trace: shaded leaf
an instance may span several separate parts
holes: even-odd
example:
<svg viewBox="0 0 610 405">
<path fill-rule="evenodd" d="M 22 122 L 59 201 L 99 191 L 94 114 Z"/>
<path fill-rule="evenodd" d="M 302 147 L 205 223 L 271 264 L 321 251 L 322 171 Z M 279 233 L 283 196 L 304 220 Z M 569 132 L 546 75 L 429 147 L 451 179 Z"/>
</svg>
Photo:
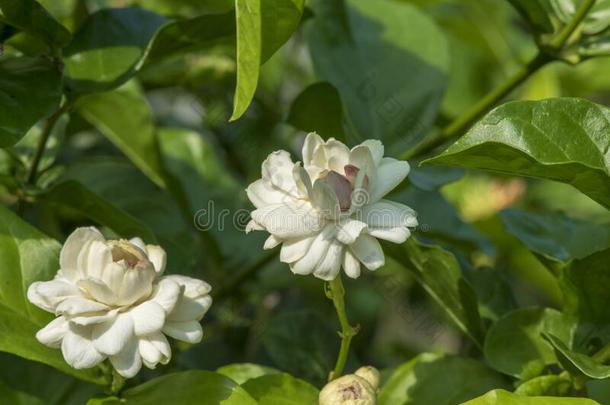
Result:
<svg viewBox="0 0 610 405">
<path fill-rule="evenodd" d="M 270 374 L 249 380 L 241 386 L 261 405 L 297 405 L 316 404 L 318 399 L 319 392 L 317 388 L 306 382 L 293 377 L 285 373 L 279 374 Z"/>
<path fill-rule="evenodd" d="M 598 403 L 592 400 L 583 398 L 570 398 L 548 397 L 527 397 L 518 395 L 502 390 L 493 390 L 483 396 L 464 403 L 461 405 L 599 405 Z"/>
<path fill-rule="evenodd" d="M 343 129 L 343 109 L 340 97 L 336 89 L 330 84 L 326 82 L 318 82 L 309 86 L 298 95 L 291 105 L 287 121 L 294 127 L 307 132 L 316 132 L 325 138 L 333 137 L 345 142 L 345 137 Z"/>
</svg>

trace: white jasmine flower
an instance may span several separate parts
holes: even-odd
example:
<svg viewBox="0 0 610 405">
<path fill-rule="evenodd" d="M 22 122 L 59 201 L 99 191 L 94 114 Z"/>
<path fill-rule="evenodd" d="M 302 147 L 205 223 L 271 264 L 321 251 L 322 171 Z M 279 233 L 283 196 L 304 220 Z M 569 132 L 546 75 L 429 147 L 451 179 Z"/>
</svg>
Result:
<svg viewBox="0 0 610 405">
<path fill-rule="evenodd" d="M 319 395 L 319 405 L 376 405 L 377 392 L 379 381 L 379 372 L 371 366 L 359 368 L 354 374 L 349 374 L 332 381 L 325 386 L 321 391 Z"/>
<path fill-rule="evenodd" d="M 108 358 L 118 373 L 127 378 L 135 376 L 143 365 L 153 369 L 158 363 L 165 364 L 171 359 L 171 349 L 165 335 L 190 343 L 198 343 L 202 338 L 202 330 L 199 322 L 211 305 L 212 299 L 209 294 L 211 287 L 203 281 L 183 276 L 173 275 L 161 277 L 166 265 L 166 252 L 159 246 L 145 245 L 141 239 L 121 240 L 106 240 L 96 228 L 78 228 L 67 239 L 60 253 L 60 269 L 53 280 L 45 282 L 35 282 L 28 288 L 28 299 L 35 305 L 54 314 L 58 317 L 37 333 L 36 337 L 41 343 L 54 348 L 60 348 L 67 363 L 78 369 L 93 367 Z"/>
<path fill-rule="evenodd" d="M 342 143 L 332 138 L 325 142 L 316 133 L 309 133 L 303 147 L 303 163 L 293 163 L 287 151 L 275 151 L 262 163 L 262 179 L 256 181 L 247 188 L 247 195 L 256 208 L 251 214 L 252 219 L 245 231 L 264 230 L 271 234 L 264 245 L 267 250 L 281 244 L 280 261 L 287 263 L 295 274 L 312 274 L 324 280 L 334 280 L 342 266 L 348 277 L 357 278 L 360 274 L 361 265 L 370 270 L 375 270 L 386 263 L 378 238 L 401 244 L 410 236 L 409 227 L 417 226 L 416 212 L 405 205 L 382 198 L 404 180 L 410 169 L 408 163 L 383 156 L 384 148 L 380 141 L 368 140 L 350 150 Z"/>
</svg>

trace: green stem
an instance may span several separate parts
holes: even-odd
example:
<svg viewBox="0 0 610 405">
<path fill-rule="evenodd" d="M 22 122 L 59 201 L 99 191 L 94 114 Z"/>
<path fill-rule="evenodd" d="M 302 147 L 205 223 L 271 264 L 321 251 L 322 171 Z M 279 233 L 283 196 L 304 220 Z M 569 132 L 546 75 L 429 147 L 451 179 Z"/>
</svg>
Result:
<svg viewBox="0 0 610 405">
<path fill-rule="evenodd" d="M 557 35 L 550 40 L 549 45 L 550 49 L 556 51 L 560 51 L 578 27 L 582 21 L 586 16 L 595 3 L 595 0 L 585 0 L 576 11 L 570 22 L 566 25 L 559 31 Z"/>
<path fill-rule="evenodd" d="M 326 291 L 327 295 L 333 302 L 341 327 L 341 331 L 339 334 L 341 338 L 341 344 L 335 367 L 329 377 L 329 382 L 341 376 L 348 356 L 351 339 L 357 334 L 357 329 L 351 326 L 347 317 L 344 298 L 345 294 L 345 290 L 342 283 L 341 274 L 338 274 L 336 278 L 327 284 L 328 288 Z"/>
<path fill-rule="evenodd" d="M 610 344 L 609 344 L 605 346 L 592 356 L 593 360 L 602 364 L 606 363 L 610 358 Z"/>
<path fill-rule="evenodd" d="M 113 368 L 112 369 L 112 381 L 110 385 L 110 393 L 115 396 L 119 394 L 125 383 L 125 379 Z"/>
</svg>

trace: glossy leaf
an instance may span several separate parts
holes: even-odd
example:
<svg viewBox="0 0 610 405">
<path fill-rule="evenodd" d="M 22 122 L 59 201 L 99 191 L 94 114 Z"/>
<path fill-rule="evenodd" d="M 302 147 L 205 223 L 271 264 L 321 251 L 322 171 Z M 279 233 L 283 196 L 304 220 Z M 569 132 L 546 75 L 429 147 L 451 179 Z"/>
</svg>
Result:
<svg viewBox="0 0 610 405">
<path fill-rule="evenodd" d="M 307 132 L 316 132 L 324 138 L 334 137 L 345 142 L 345 136 L 343 128 L 343 109 L 341 100 L 337 91 L 333 86 L 326 82 L 319 82 L 311 85 L 301 92 L 293 102 L 291 106 L 287 121 L 294 127 Z"/>
<path fill-rule="evenodd" d="M 490 366 L 501 372 L 526 380 L 540 374 L 547 365 L 557 363 L 553 348 L 542 336 L 542 332 L 550 332 L 569 339 L 572 331 L 562 320 L 562 314 L 552 309 L 534 308 L 522 308 L 511 312 L 500 319 L 490 327 L 485 340 L 484 352 Z"/>
<path fill-rule="evenodd" d="M 58 109 L 61 99 L 62 76 L 58 66 L 45 58 L 22 58 L 5 59 L 0 61 L 0 147 L 7 147 L 15 144 L 40 120 L 46 118 Z"/>
<path fill-rule="evenodd" d="M 261 405 L 298 405 L 313 404 L 317 403 L 319 393 L 318 389 L 306 382 L 293 377 L 285 373 L 261 376 L 257 378 L 251 379 L 241 386 Z"/>
<path fill-rule="evenodd" d="M 49 280 L 53 278 L 58 268 L 59 244 L 41 233 L 23 221 L 4 206 L 0 206 L 0 272 L 0 344 L 0 351 L 13 353 L 25 358 L 47 364 L 64 372 L 90 382 L 105 383 L 98 369 L 84 370 L 74 370 L 63 359 L 60 351 L 46 347 L 36 340 L 35 333 L 53 318 L 29 303 L 26 296 L 29 285 L 34 281 Z"/>
<path fill-rule="evenodd" d="M 422 404 L 451 405 L 456 404 L 481 394 L 492 388 L 505 387 L 506 383 L 501 376 L 475 360 L 453 356 L 424 353 L 412 360 L 399 366 L 390 376 L 386 383 L 382 386 L 378 399 L 378 405 L 417 405 Z"/>
<path fill-rule="evenodd" d="M 462 277 L 459 265 L 454 255 L 438 246 L 429 246 L 417 243 L 413 239 L 409 239 L 404 245 L 398 245 L 387 243 L 383 244 L 384 251 L 397 262 L 406 268 L 431 297 L 443 310 L 448 317 L 461 331 L 467 335 L 478 345 L 482 346 L 484 332 L 478 310 L 477 297 L 471 285 Z"/>
<path fill-rule="evenodd" d="M 385 142 L 386 152 L 399 153 L 418 142 L 430 128 L 438 110 L 447 84 L 448 48 L 442 33 L 431 19 L 410 4 L 388 0 L 357 0 L 335 1 L 317 0 L 310 3 L 315 16 L 306 23 L 306 35 L 313 61 L 317 79 L 327 81 L 337 88 L 345 104 L 347 118 L 355 134 L 354 139 L 380 139 Z"/>
<path fill-rule="evenodd" d="M 464 403 L 461 405 L 599 405 L 598 403 L 592 400 L 583 398 L 570 398 L 548 397 L 527 397 L 518 395 L 502 390 L 494 390 L 480 397 Z"/>
<path fill-rule="evenodd" d="M 267 375 L 280 373 L 280 371 L 271 367 L 248 363 L 237 363 L 235 364 L 230 364 L 217 369 L 216 372 L 230 378 L 237 383 L 241 385 L 247 381 Z"/>
<path fill-rule="evenodd" d="M 526 381 L 518 386 L 514 393 L 518 395 L 529 396 L 541 396 L 545 395 L 552 396 L 567 396 L 572 388 L 572 383 L 569 377 L 551 374 L 536 377 Z"/>
<path fill-rule="evenodd" d="M 500 216 L 508 233 L 512 234 L 527 246 L 530 250 L 543 256 L 548 259 L 564 263 L 568 262 L 574 259 L 582 259 L 591 254 L 605 249 L 610 248 L 610 226 L 606 226 L 571 218 L 562 213 L 555 213 L 547 215 L 541 215 L 513 209 L 501 211 Z"/>
<path fill-rule="evenodd" d="M 35 0 L 0 0 L 0 21 L 4 21 L 9 24 L 41 40 L 52 48 L 60 48 L 68 44 L 71 38 L 70 32 L 56 20 Z"/>
<path fill-rule="evenodd" d="M 564 182 L 572 185 L 605 207 L 610 208 L 610 166 L 606 157 L 610 141 L 607 135 L 610 130 L 610 109 L 583 99 L 559 98 L 539 101 L 522 101 L 507 103 L 495 109 L 480 121 L 461 138 L 440 155 L 426 161 L 470 168 L 487 170 L 498 173 L 539 178 Z"/>
<path fill-rule="evenodd" d="M 159 155 L 155 130 L 152 114 L 145 98 L 136 87 L 128 84 L 123 87 L 114 91 L 110 92 L 92 94 L 79 99 L 75 106 L 76 111 L 107 137 L 145 174 L 154 182 L 161 187 L 165 186 L 162 168 Z"/>
</svg>

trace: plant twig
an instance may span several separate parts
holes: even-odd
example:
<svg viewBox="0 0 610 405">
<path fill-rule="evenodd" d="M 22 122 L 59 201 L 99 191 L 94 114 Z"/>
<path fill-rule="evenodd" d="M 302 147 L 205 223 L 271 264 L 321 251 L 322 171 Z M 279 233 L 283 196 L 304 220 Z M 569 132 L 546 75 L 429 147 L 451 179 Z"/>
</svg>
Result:
<svg viewBox="0 0 610 405">
<path fill-rule="evenodd" d="M 327 284 L 326 294 L 328 298 L 332 299 L 334 306 L 336 310 L 341 327 L 341 331 L 339 334 L 341 338 L 341 344 L 335 367 L 329 377 L 329 382 L 341 376 L 347 360 L 351 339 L 357 334 L 358 330 L 350 325 L 345 308 L 345 303 L 344 298 L 345 294 L 345 290 L 342 283 L 341 274 L 338 274 L 336 278 Z"/>
</svg>

